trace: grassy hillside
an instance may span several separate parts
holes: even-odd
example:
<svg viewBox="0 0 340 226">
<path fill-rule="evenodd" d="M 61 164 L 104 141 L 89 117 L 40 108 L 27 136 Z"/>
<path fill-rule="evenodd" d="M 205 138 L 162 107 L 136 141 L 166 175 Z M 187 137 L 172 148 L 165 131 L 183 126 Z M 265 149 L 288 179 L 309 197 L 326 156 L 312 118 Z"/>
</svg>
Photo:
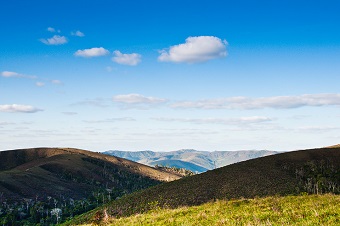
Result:
<svg viewBox="0 0 340 226">
<path fill-rule="evenodd" d="M 106 216 L 119 217 L 128 216 L 138 213 L 143 213 L 156 208 L 177 208 L 183 206 L 191 206 L 198 205 L 218 199 L 226 199 L 262 197 L 276 195 L 299 194 L 302 192 L 315 193 L 319 194 L 329 192 L 340 193 L 340 147 L 334 148 L 325 148 L 297 151 L 268 156 L 235 164 L 183 179 L 160 185 L 125 196 L 118 200 L 110 203 L 79 218 L 79 222 L 89 222 L 95 220 L 103 220 Z"/>
<path fill-rule="evenodd" d="M 29 222 L 39 222 L 43 220 L 45 225 L 53 223 L 50 211 L 56 208 L 63 210 L 63 217 L 61 220 L 89 210 L 109 201 L 113 200 L 126 194 L 159 184 L 163 181 L 169 181 L 181 178 L 176 175 L 123 159 L 98 153 L 76 149 L 64 148 L 36 148 L 32 149 L 24 149 L 0 152 L 0 221 L 10 222 L 9 225 L 27 220 Z"/>
<path fill-rule="evenodd" d="M 124 218 L 116 219 L 106 219 L 106 223 L 113 225 L 127 226 L 142 225 L 156 225 L 160 226 L 167 225 L 184 225 L 188 226 L 205 225 L 280 225 L 340 225 L 340 195 L 335 195 L 328 194 L 324 195 L 292 196 L 232 200 L 228 201 L 224 200 L 220 200 L 193 207 L 183 207 L 171 210 L 167 209 L 156 209 L 144 214 L 140 214 Z"/>
<path fill-rule="evenodd" d="M 262 150 L 260 151 L 216 151 L 214 152 L 200 151 L 189 149 L 184 149 L 182 150 L 167 152 L 139 151 L 135 152 L 119 151 L 108 151 L 103 153 L 106 154 L 115 156 L 127 159 L 151 166 L 160 165 L 183 168 L 199 173 L 218 168 L 238 162 L 274 154 L 278 153 L 278 152 Z"/>
</svg>

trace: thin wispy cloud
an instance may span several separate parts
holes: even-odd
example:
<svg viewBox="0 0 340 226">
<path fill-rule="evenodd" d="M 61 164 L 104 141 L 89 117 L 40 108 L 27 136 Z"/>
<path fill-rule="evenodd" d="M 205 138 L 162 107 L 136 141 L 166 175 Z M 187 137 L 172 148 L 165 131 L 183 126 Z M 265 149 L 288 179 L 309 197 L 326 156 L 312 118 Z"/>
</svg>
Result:
<svg viewBox="0 0 340 226">
<path fill-rule="evenodd" d="M 51 83 L 57 85 L 62 85 L 63 83 L 59 80 L 51 80 Z"/>
<path fill-rule="evenodd" d="M 70 116 L 76 115 L 79 113 L 75 112 L 62 112 L 62 114 Z"/>
<path fill-rule="evenodd" d="M 340 130 L 340 127 L 334 126 L 305 126 L 301 127 L 298 127 L 296 130 L 299 132 L 313 132 L 311 133 L 317 132 L 315 133 L 322 132 L 329 132 L 335 130 Z"/>
<path fill-rule="evenodd" d="M 137 121 L 133 118 L 129 117 L 123 117 L 121 118 L 113 118 L 101 120 L 83 120 L 83 122 L 90 123 L 108 123 L 119 122 L 124 121 L 122 122 Z"/>
<path fill-rule="evenodd" d="M 188 37 L 185 42 L 185 43 L 177 45 L 172 46 L 167 50 L 164 49 L 160 51 L 160 55 L 158 58 L 159 61 L 164 62 L 187 63 L 198 63 L 207 61 L 218 58 L 222 58 L 227 56 L 227 52 L 226 47 L 228 43 L 224 40 L 221 40 L 220 38 L 212 36 L 199 36 L 195 37 Z"/>
<path fill-rule="evenodd" d="M 46 39 L 40 39 L 41 42 L 47 45 L 62 45 L 67 43 L 68 41 L 66 37 L 65 36 L 55 35 L 53 37 Z"/>
<path fill-rule="evenodd" d="M 83 101 L 81 101 L 71 104 L 71 106 L 91 106 L 104 108 L 109 106 L 108 102 L 111 100 L 107 99 L 101 98 L 96 98 L 94 99 L 87 99 Z"/>
<path fill-rule="evenodd" d="M 41 80 L 43 81 L 38 81 L 34 84 L 38 87 L 41 87 L 46 85 L 46 82 L 50 82 L 53 84 L 58 85 L 62 85 L 63 83 L 59 80 L 52 80 L 48 79 L 40 78 L 37 76 L 33 75 L 29 75 L 16 72 L 10 71 L 2 71 L 0 74 L 1 77 L 10 78 L 20 78 L 34 80 Z"/>
<path fill-rule="evenodd" d="M 11 104 L 9 105 L 0 105 L 0 112 L 15 113 L 35 113 L 40 111 L 44 111 L 41 109 L 37 108 L 30 105 L 25 105 Z"/>
<path fill-rule="evenodd" d="M 46 30 L 52 33 L 59 33 L 62 31 L 58 29 L 58 30 L 52 27 L 48 27 Z"/>
<path fill-rule="evenodd" d="M 220 124 L 231 125 L 248 124 L 252 124 L 269 122 L 273 121 L 273 119 L 268 117 L 260 116 L 253 116 L 249 117 L 229 118 L 163 118 L 152 118 L 152 119 L 157 121 L 172 122 L 182 122 L 198 124 Z"/>
<path fill-rule="evenodd" d="M 121 51 L 116 50 L 115 52 L 114 50 L 114 56 L 111 60 L 119 64 L 125 65 L 134 66 L 138 65 L 141 61 L 141 55 L 136 53 L 126 54 L 119 52 Z"/>
<path fill-rule="evenodd" d="M 256 109 L 270 108 L 279 109 L 289 109 L 302 107 L 309 106 L 317 107 L 324 106 L 340 106 L 340 94 L 335 94 L 306 94 L 298 96 L 276 96 L 272 97 L 252 98 L 240 96 L 241 97 L 234 97 L 214 99 L 210 99 L 195 101 L 183 101 L 174 103 L 170 106 L 173 108 L 181 108 L 186 109 L 190 108 L 197 109 Z"/>
<path fill-rule="evenodd" d="M 41 82 L 36 82 L 36 86 L 41 87 L 45 86 L 45 83 Z"/>
<path fill-rule="evenodd" d="M 0 126 L 14 125 L 17 123 L 3 121 L 0 121 Z"/>
<path fill-rule="evenodd" d="M 22 78 L 33 79 L 37 79 L 37 76 L 28 75 L 15 72 L 11 71 L 2 71 L 1 74 L 2 77 L 11 78 Z"/>
<path fill-rule="evenodd" d="M 125 95 L 119 95 L 113 96 L 112 101 L 114 102 L 126 104 L 159 104 L 167 102 L 167 100 L 162 98 L 153 97 L 149 97 L 138 94 L 127 94 Z"/>
<path fill-rule="evenodd" d="M 95 47 L 93 48 L 81 50 L 78 50 L 73 54 L 78 57 L 83 57 L 88 58 L 104 56 L 109 54 L 109 51 L 102 47 Z"/>
</svg>

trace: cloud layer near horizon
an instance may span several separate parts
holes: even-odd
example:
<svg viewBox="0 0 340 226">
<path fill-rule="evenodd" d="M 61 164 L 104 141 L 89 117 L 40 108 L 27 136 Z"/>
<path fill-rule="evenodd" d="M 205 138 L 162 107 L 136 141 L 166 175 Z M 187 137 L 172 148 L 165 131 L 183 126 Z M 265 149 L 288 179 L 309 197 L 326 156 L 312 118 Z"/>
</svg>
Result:
<svg viewBox="0 0 340 226">
<path fill-rule="evenodd" d="M 259 123 L 270 122 L 274 119 L 268 118 L 270 117 L 258 116 L 252 116 L 248 117 L 230 118 L 152 118 L 152 119 L 157 121 L 174 122 L 185 122 L 197 124 L 225 124 L 229 125 L 240 124 L 248 124 Z"/>
<path fill-rule="evenodd" d="M 276 96 L 270 97 L 252 98 L 240 96 L 238 97 L 234 97 L 214 99 L 210 99 L 195 101 L 185 101 L 177 102 L 171 105 L 172 108 L 178 108 L 187 109 L 191 108 L 202 109 L 260 109 L 265 108 L 284 109 L 297 108 L 307 106 L 340 106 L 340 94 L 329 94 L 306 94 L 298 96 Z"/>
<path fill-rule="evenodd" d="M 167 100 L 162 98 L 151 97 L 147 97 L 139 94 L 127 94 L 125 95 L 119 95 L 113 96 L 112 101 L 114 102 L 126 104 L 158 104 L 167 102 Z"/>
</svg>

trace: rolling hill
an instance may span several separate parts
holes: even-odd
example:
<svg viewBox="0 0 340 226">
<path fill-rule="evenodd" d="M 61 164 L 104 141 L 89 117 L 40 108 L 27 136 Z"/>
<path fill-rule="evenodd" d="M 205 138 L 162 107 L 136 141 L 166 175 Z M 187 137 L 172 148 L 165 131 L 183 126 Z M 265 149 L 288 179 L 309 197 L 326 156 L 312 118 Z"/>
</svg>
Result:
<svg viewBox="0 0 340 226">
<path fill-rule="evenodd" d="M 339 172 L 340 162 L 340 147 L 313 149 L 289 152 L 254 159 L 234 164 L 183 179 L 155 186 L 123 197 L 76 219 L 73 223 L 99 222 L 106 219 L 133 215 L 133 214 L 146 212 L 150 210 L 161 208 L 177 208 L 183 206 L 190 206 L 199 205 L 219 199 L 224 199 L 249 198 L 293 194 L 299 194 L 303 192 L 314 194 L 319 194 L 329 192 L 340 194 L 340 176 Z"/>
<path fill-rule="evenodd" d="M 136 152 L 120 151 L 107 151 L 102 153 L 104 154 L 111 155 L 127 159 L 144 164 L 152 166 L 159 165 L 167 166 L 172 167 L 184 168 L 191 171 L 200 173 L 217 168 L 218 168 L 235 163 L 255 158 L 261 157 L 278 153 L 279 152 L 265 150 L 257 151 L 252 150 L 246 151 L 217 151 L 211 152 L 203 151 L 199 151 L 191 149 L 183 149 L 178 151 L 166 152 L 140 151 Z"/>
<path fill-rule="evenodd" d="M 26 206 L 26 210 L 22 209 L 17 213 L 20 218 L 25 219 L 33 216 L 30 212 L 32 208 L 47 210 L 53 207 L 62 209 L 69 208 L 70 216 L 86 211 L 106 202 L 120 197 L 123 195 L 155 185 L 159 184 L 163 181 L 172 181 L 180 178 L 179 176 L 124 159 L 83 150 L 67 148 L 33 148 L 31 149 L 25 149 L 5 151 L 0 151 L 0 218 L 6 214 L 6 209 L 15 209 L 22 205 Z M 46 216 L 39 214 L 39 217 L 46 220 L 49 217 L 48 210 Z"/>
</svg>

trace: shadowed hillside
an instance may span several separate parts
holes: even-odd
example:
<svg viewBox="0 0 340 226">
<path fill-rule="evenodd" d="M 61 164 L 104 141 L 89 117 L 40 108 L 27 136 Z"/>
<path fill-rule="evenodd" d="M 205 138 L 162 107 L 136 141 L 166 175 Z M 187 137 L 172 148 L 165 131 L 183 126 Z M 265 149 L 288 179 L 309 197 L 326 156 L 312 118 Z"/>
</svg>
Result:
<svg viewBox="0 0 340 226">
<path fill-rule="evenodd" d="M 38 216 L 44 219 L 48 216 L 48 208 L 72 209 L 67 211 L 72 212 L 72 215 L 86 211 L 123 195 L 155 185 L 159 184 L 163 181 L 168 181 L 179 179 L 179 176 L 124 159 L 93 152 L 76 149 L 66 148 L 34 148 L 0 152 L 0 219 L 6 209 L 12 209 L 23 204 L 28 207 L 17 213 L 21 218 L 25 219 L 32 215 L 30 210 L 33 208 L 47 209 L 46 217 L 43 213 Z M 67 216 L 66 212 L 62 215 Z M 82 207 L 76 207 L 77 204 Z"/>
<path fill-rule="evenodd" d="M 200 151 L 189 149 L 184 149 L 182 150 L 167 152 L 139 151 L 135 152 L 121 151 L 111 151 L 103 152 L 104 154 L 111 155 L 127 159 L 144 164 L 152 166 L 161 165 L 171 167 L 175 167 L 184 168 L 191 171 L 200 173 L 203 172 L 235 163 L 255 158 L 261 157 L 279 153 L 277 152 L 264 150 L 258 151 L 251 150 L 247 151 L 216 151 L 212 152 L 204 151 Z"/>
<path fill-rule="evenodd" d="M 100 219 L 105 215 L 117 217 L 122 216 L 128 216 L 132 214 L 145 212 L 151 209 L 159 208 L 176 208 L 180 206 L 191 206 L 209 202 L 216 199 L 249 198 L 275 195 L 298 194 L 302 192 L 321 194 L 327 192 L 340 193 L 340 176 L 339 172 L 340 160 L 340 147 L 334 148 L 325 148 L 297 151 L 279 154 L 246 161 L 238 163 L 204 173 L 165 184 L 160 185 L 126 196 L 119 200 L 112 202 L 84 217 L 80 221 L 87 222 Z"/>
</svg>

